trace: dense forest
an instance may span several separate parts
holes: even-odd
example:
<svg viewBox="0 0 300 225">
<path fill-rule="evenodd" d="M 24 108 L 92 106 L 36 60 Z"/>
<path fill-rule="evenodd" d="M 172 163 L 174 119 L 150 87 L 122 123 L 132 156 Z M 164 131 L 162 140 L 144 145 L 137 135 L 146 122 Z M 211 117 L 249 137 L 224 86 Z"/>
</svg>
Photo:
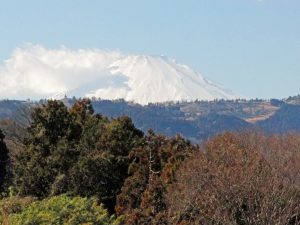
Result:
<svg viewBox="0 0 300 225">
<path fill-rule="evenodd" d="M 33 108 L 28 127 L 22 131 L 22 126 L 15 124 L 15 130 L 7 120 L 4 124 L 9 124 L 11 134 L 18 130 L 19 134 L 15 135 L 13 142 L 18 144 L 7 144 L 3 132 L 0 132 L 0 187 L 1 191 L 0 210 L 0 223 L 22 225 L 50 224 L 149 225 L 193 225 L 204 224 L 232 225 L 275 224 L 292 225 L 300 224 L 300 134 L 273 135 L 257 131 L 231 132 L 224 132 L 198 145 L 178 135 L 166 136 L 151 130 L 144 132 L 137 128 L 130 117 L 124 116 L 112 118 L 96 113 L 92 101 L 83 99 L 74 103 L 68 107 L 63 102 L 51 100 L 40 104 Z"/>
</svg>

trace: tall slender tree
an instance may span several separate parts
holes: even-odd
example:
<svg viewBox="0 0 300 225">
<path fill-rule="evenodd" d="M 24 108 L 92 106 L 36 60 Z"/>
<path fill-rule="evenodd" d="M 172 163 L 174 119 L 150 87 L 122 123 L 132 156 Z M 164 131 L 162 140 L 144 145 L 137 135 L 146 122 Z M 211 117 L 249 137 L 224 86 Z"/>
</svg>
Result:
<svg viewBox="0 0 300 225">
<path fill-rule="evenodd" d="M 4 185 L 7 180 L 8 170 L 9 157 L 9 153 L 5 143 L 4 141 L 4 137 L 5 137 L 2 131 L 0 129 L 0 190 L 3 191 Z"/>
</svg>

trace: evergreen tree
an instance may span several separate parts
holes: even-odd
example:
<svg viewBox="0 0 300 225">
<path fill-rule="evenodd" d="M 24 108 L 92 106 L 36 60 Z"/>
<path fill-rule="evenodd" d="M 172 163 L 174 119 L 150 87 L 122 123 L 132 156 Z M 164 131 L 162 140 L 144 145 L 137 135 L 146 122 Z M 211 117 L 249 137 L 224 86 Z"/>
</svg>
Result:
<svg viewBox="0 0 300 225">
<path fill-rule="evenodd" d="M 14 173 L 15 171 L 15 185 L 21 195 L 31 195 L 39 197 L 47 197 L 51 192 L 51 186 L 60 178 L 66 176 L 68 170 L 76 161 L 78 154 L 78 150 L 76 146 L 80 139 L 81 131 L 82 130 L 80 124 L 76 123 L 75 119 L 76 118 L 69 113 L 67 108 L 62 102 L 56 101 L 49 101 L 48 103 L 39 108 L 35 108 L 32 114 L 32 118 L 33 122 L 28 130 L 28 134 L 24 144 L 25 144 L 25 148 L 17 158 Z"/>
<path fill-rule="evenodd" d="M 72 189 L 76 195 L 77 194 L 91 196 L 95 195 L 99 197 L 102 203 L 106 205 L 111 212 L 113 211 L 116 203 L 116 197 L 120 192 L 124 182 L 128 175 L 129 158 L 128 156 L 131 150 L 138 145 L 143 133 L 135 128 L 131 120 L 127 117 L 123 117 L 107 122 L 105 119 L 103 125 L 103 118 L 99 117 L 91 120 L 95 122 L 88 122 L 84 128 L 82 137 L 81 154 L 76 165 L 72 168 L 70 177 L 71 177 Z"/>
<path fill-rule="evenodd" d="M 116 203 L 116 197 L 120 192 L 124 182 L 128 176 L 129 154 L 139 143 L 143 136 L 142 132 L 135 128 L 130 118 L 126 117 L 121 117 L 116 119 L 110 120 L 100 115 L 94 115 L 92 106 L 89 100 L 83 100 L 75 103 L 73 107 L 69 109 L 61 102 L 57 101 L 51 101 L 39 108 L 35 109 L 32 115 L 33 121 L 28 131 L 28 136 L 25 141 L 25 148 L 17 158 L 15 166 L 15 186 L 20 195 L 30 195 L 42 198 L 52 195 L 67 193 L 75 195 L 88 196 L 97 196 L 106 207 L 112 212 Z"/>
<path fill-rule="evenodd" d="M 2 192 L 4 187 L 6 180 L 7 182 L 8 169 L 9 157 L 9 153 L 5 143 L 4 142 L 4 137 L 5 137 L 1 130 L 0 131 L 0 189 Z"/>
</svg>

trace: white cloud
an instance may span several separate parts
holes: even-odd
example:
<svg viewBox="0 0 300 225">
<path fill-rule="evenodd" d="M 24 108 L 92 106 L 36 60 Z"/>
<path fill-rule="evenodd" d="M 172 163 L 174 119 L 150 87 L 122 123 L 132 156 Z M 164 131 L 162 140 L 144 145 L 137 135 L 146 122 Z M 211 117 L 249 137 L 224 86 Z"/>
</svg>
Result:
<svg viewBox="0 0 300 225">
<path fill-rule="evenodd" d="M 173 60 L 163 57 L 157 57 L 141 55 L 124 55 L 119 52 L 113 51 L 103 51 L 95 49 L 85 49 L 73 50 L 63 47 L 59 49 L 47 49 L 39 45 L 27 45 L 26 47 L 16 49 L 10 57 L 0 67 L 0 98 L 19 99 L 23 99 L 58 98 L 63 97 L 65 93 L 69 96 L 84 97 L 100 97 L 106 99 L 116 99 L 123 98 L 126 100 L 132 100 L 142 104 L 146 104 L 150 102 L 162 102 L 167 101 L 204 99 L 209 100 L 217 98 L 236 98 L 237 95 L 209 82 L 197 72 L 184 65 L 178 64 Z"/>
<path fill-rule="evenodd" d="M 112 62 L 122 58 L 122 54 L 114 51 L 86 50 L 81 49 L 77 50 L 71 50 L 64 47 L 55 50 L 47 49 L 39 45 L 30 45 L 23 48 L 19 48 L 15 50 L 8 60 L 5 61 L 0 67 L 0 98 L 21 99 L 31 98 L 36 99 L 43 98 L 47 98 L 58 93 L 67 93 L 72 90 L 85 86 L 84 84 L 89 83 L 89 87 L 94 86 L 93 81 L 97 79 L 97 81 L 102 80 L 102 85 L 110 83 L 116 78 L 106 70 Z M 76 90 L 77 94 L 81 90 Z"/>
</svg>

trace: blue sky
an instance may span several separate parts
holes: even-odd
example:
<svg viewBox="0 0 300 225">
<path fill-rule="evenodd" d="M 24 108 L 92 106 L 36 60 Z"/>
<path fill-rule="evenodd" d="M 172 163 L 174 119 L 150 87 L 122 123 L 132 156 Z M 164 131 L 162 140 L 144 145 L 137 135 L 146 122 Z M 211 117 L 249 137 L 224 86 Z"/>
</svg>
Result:
<svg viewBox="0 0 300 225">
<path fill-rule="evenodd" d="M 149 0 L 34 0 L 19 1 L 13 0 L 2 0 L 0 10 L 0 58 L 1 62 L 8 58 L 15 48 L 21 47 L 26 43 L 40 44 L 48 48 L 57 48 L 63 46 L 70 48 L 95 48 L 117 50 L 127 53 L 132 53 L 158 55 L 164 55 L 174 58 L 200 72 L 206 77 L 242 95 L 249 97 L 269 98 L 274 97 L 283 98 L 292 95 L 300 94 L 300 0 Z"/>
</svg>

